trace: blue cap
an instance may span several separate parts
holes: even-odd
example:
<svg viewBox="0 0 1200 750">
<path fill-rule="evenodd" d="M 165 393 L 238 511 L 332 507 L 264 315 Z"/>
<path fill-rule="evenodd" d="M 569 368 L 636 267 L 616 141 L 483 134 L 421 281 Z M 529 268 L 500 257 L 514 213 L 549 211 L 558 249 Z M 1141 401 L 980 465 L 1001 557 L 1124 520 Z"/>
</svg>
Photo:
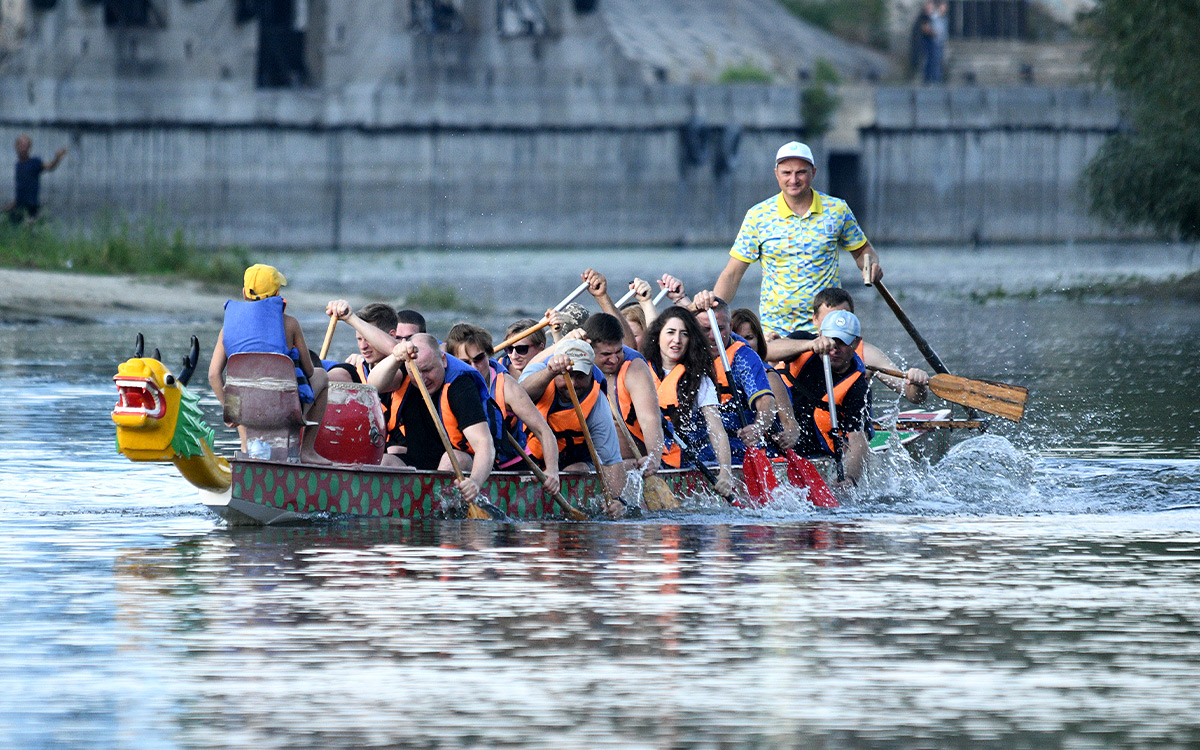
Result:
<svg viewBox="0 0 1200 750">
<path fill-rule="evenodd" d="M 843 310 L 837 310 L 827 314 L 824 318 L 820 327 L 820 334 L 825 337 L 836 338 L 848 345 L 853 345 L 861 336 L 861 328 L 860 321 L 854 313 Z"/>
</svg>

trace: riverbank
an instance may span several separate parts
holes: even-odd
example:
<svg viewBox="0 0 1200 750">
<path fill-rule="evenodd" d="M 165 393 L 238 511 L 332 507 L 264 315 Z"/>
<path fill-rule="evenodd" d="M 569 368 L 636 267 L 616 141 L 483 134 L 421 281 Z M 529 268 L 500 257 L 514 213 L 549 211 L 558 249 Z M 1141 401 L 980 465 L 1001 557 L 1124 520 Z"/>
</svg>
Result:
<svg viewBox="0 0 1200 750">
<path fill-rule="evenodd" d="M 177 279 L 123 275 L 105 276 L 60 272 L 0 269 L 0 325 L 22 325 L 60 323 L 95 324 L 147 318 L 200 321 L 221 319 L 224 301 L 237 294 L 236 287 L 225 289 L 201 282 Z M 329 299 L 327 295 L 305 292 L 290 293 L 284 288 L 289 300 L 308 309 L 323 307 Z"/>
</svg>

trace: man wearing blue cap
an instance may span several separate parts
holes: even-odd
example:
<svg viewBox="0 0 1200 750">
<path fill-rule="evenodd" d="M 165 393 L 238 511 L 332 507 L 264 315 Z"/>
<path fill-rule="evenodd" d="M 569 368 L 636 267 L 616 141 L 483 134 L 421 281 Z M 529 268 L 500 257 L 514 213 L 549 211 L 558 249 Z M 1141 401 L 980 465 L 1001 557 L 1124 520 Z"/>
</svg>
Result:
<svg viewBox="0 0 1200 750">
<path fill-rule="evenodd" d="M 861 338 L 861 325 L 854 313 L 838 310 L 826 315 L 820 326 L 820 335 L 829 341 L 828 354 L 833 375 L 834 393 L 840 435 L 842 442 L 846 483 L 855 485 L 861 476 L 869 446 L 870 419 L 867 401 L 868 379 L 863 362 L 855 350 Z M 782 375 L 790 390 L 794 412 L 802 430 L 795 449 L 802 455 L 834 455 L 837 443 L 833 432 L 821 354 L 810 350 L 799 356 Z"/>
<path fill-rule="evenodd" d="M 760 261 L 764 267 L 760 295 L 760 318 L 764 328 L 782 335 L 798 329 L 815 332 L 809 314 L 814 296 L 819 290 L 839 285 L 839 248 L 850 252 L 863 274 L 864 281 L 873 283 L 882 279 L 878 255 L 865 236 L 845 201 L 811 189 L 817 169 L 811 150 L 806 144 L 793 141 L 782 146 L 776 154 L 775 171 L 780 193 L 752 207 L 747 213 L 730 253 L 730 258 L 712 291 L 722 299 L 733 300 L 744 274 L 752 263 Z"/>
</svg>

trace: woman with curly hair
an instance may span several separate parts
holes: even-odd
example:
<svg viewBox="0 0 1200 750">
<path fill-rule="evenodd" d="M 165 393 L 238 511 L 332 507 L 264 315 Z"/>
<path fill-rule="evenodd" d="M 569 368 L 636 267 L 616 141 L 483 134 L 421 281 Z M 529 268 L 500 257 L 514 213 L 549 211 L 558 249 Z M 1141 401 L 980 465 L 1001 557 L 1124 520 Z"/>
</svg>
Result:
<svg viewBox="0 0 1200 750">
<path fill-rule="evenodd" d="M 692 313 L 684 308 L 673 305 L 650 324 L 643 340 L 642 351 L 656 377 L 659 403 L 674 428 L 694 450 L 705 442 L 711 443 L 720 467 L 715 490 L 719 495 L 728 496 L 732 491 L 731 455 L 728 440 L 718 409 L 717 393 L 713 380 L 714 371 L 705 336 Z"/>
</svg>

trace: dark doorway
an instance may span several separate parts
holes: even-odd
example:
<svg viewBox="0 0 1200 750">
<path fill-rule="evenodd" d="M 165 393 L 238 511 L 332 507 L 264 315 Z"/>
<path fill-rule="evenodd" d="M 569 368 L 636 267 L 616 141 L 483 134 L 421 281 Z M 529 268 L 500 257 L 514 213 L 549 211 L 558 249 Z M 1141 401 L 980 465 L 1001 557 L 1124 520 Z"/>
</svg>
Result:
<svg viewBox="0 0 1200 750">
<path fill-rule="evenodd" d="M 259 21 L 259 45 L 257 65 L 257 86 L 265 88 L 295 87 L 308 85 L 309 77 L 305 61 L 305 42 L 304 19 L 297 19 L 295 0 L 259 0 L 256 8 Z"/>
<path fill-rule="evenodd" d="M 846 201 L 860 224 L 864 224 L 866 205 L 860 170 L 861 166 L 861 155 L 855 152 L 840 152 L 834 151 L 829 154 L 829 193 Z"/>
</svg>

